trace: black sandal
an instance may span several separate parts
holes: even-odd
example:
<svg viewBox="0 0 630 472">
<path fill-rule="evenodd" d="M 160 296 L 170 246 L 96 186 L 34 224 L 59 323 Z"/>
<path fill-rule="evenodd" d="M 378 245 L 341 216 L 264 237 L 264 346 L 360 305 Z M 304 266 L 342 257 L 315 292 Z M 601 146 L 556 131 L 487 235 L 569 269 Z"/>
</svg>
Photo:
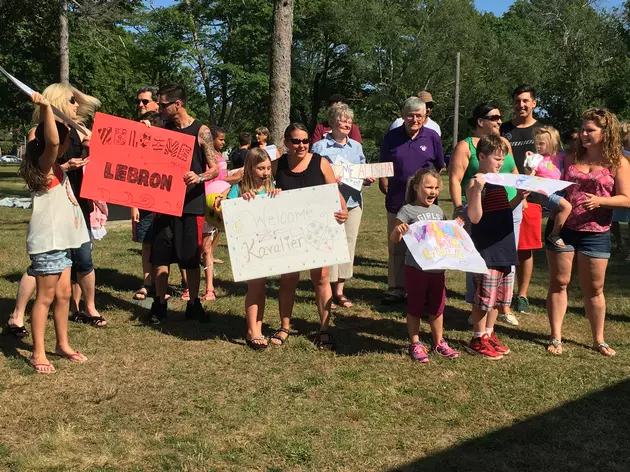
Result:
<svg viewBox="0 0 630 472">
<path fill-rule="evenodd" d="M 317 348 L 320 350 L 334 350 L 335 344 L 333 338 L 333 336 L 327 331 L 320 331 L 319 335 L 319 339 L 316 344 Z M 329 340 L 325 341 L 322 341 L 321 337 L 323 336 L 321 335 L 327 336 Z"/>
<path fill-rule="evenodd" d="M 264 336 L 260 336 L 258 337 L 254 337 L 250 339 L 246 339 L 246 343 L 248 347 L 249 347 L 255 351 L 263 350 L 267 348 L 269 344 L 265 344 L 255 341 L 265 341 L 265 337 Z"/>
<path fill-rule="evenodd" d="M 6 333 L 11 335 L 19 339 L 26 338 L 29 334 L 28 330 L 23 326 L 17 326 L 13 325 L 13 326 L 7 323 L 5 330 Z"/>
<path fill-rule="evenodd" d="M 277 330 L 270 336 L 270 340 L 273 339 L 280 341 L 279 343 L 274 343 L 272 344 L 279 345 L 283 345 L 287 342 L 288 338 L 291 334 L 290 330 L 283 328 L 281 328 Z M 287 335 L 286 339 L 282 337 L 278 333 L 283 333 Z"/>
<path fill-rule="evenodd" d="M 89 316 L 85 311 L 81 310 L 74 313 L 69 319 L 71 321 L 84 324 L 88 324 L 94 327 L 98 328 L 105 327 L 106 319 L 100 316 L 97 317 Z"/>
<path fill-rule="evenodd" d="M 142 301 L 152 296 L 152 287 L 149 285 L 144 285 L 139 289 L 137 290 L 133 296 L 133 299 L 138 301 Z"/>
</svg>

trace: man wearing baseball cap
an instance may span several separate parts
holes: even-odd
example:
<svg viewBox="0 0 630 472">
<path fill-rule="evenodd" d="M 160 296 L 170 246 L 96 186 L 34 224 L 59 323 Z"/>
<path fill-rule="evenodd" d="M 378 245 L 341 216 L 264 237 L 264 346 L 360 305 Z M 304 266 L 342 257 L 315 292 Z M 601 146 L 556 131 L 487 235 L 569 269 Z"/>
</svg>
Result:
<svg viewBox="0 0 630 472">
<path fill-rule="evenodd" d="M 428 91 L 424 90 L 419 92 L 417 96 L 421 101 L 425 102 L 426 106 L 427 117 L 425 122 L 423 126 L 427 128 L 432 129 L 437 132 L 441 138 L 441 129 L 439 125 L 433 120 L 430 117 L 434 104 L 432 96 Z M 399 118 L 394 121 L 390 127 L 390 130 L 398 127 L 403 125 L 403 118 Z"/>
</svg>

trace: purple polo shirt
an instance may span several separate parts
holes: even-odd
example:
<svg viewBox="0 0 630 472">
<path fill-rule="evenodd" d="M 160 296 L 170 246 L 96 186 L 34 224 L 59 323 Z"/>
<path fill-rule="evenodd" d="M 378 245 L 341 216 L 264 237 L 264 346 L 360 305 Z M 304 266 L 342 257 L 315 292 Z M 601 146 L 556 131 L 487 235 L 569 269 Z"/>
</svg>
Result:
<svg viewBox="0 0 630 472">
<path fill-rule="evenodd" d="M 394 162 L 394 176 L 388 178 L 388 191 L 385 202 L 387 211 L 391 213 L 397 213 L 404 203 L 407 180 L 421 168 L 434 168 L 438 171 L 445 167 L 441 140 L 438 134 L 433 130 L 423 126 L 415 138 L 411 139 L 407 136 L 404 125 L 388 131 L 381 146 L 380 157 L 380 162 Z"/>
</svg>

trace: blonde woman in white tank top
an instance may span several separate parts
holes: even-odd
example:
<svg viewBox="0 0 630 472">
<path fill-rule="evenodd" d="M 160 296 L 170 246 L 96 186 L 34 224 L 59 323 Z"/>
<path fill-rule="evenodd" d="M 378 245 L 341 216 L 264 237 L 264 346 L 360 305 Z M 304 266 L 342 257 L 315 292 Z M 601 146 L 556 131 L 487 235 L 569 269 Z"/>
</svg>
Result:
<svg viewBox="0 0 630 472">
<path fill-rule="evenodd" d="M 31 97 L 33 104 L 40 106 L 40 116 L 43 120 L 35 132 L 35 139 L 28 143 L 20 171 L 30 190 L 33 201 L 33 210 L 27 236 L 27 251 L 32 263 L 31 268 L 35 274 L 37 289 L 36 299 L 32 307 L 31 326 L 33 341 L 33 353 L 30 363 L 37 373 L 48 374 L 55 373 L 55 368 L 46 356 L 44 338 L 46 323 L 49 309 L 54 300 L 53 314 L 56 333 L 55 354 L 78 363 L 86 362 L 87 358 L 70 347 L 67 332 L 70 292 L 70 269 L 72 265 L 68 249 L 77 248 L 89 240 L 86 224 L 70 185 L 66 174 L 56 162 L 57 158 L 64 153 L 68 145 L 69 129 L 63 124 L 55 121 L 50 104 L 37 92 Z"/>
</svg>

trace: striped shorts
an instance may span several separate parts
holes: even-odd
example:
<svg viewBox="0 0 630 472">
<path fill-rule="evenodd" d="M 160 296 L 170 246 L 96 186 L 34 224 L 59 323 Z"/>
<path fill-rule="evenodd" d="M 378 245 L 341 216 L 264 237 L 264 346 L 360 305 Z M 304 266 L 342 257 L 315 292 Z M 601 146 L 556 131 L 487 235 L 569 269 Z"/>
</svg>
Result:
<svg viewBox="0 0 630 472">
<path fill-rule="evenodd" d="M 484 311 L 488 311 L 496 307 L 503 306 L 510 306 L 512 298 L 512 294 L 513 280 L 514 276 L 510 266 L 504 267 L 489 267 L 489 272 L 487 275 L 481 274 L 473 274 L 472 278 L 475 292 L 473 306 L 478 308 Z"/>
</svg>

